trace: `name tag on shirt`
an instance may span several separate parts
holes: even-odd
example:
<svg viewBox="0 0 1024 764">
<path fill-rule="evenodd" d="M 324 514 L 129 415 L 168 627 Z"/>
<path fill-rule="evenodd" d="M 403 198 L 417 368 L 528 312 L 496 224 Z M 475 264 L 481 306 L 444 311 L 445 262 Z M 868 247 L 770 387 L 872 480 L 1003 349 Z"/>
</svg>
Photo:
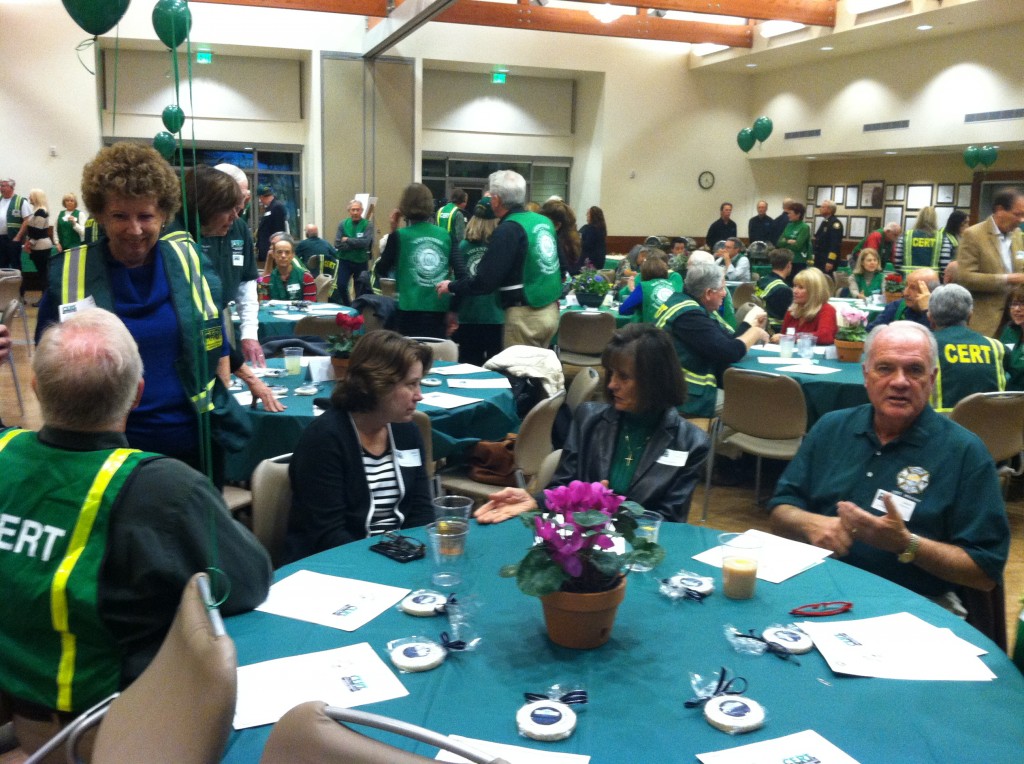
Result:
<svg viewBox="0 0 1024 764">
<path fill-rule="evenodd" d="M 232 265 L 236 267 L 241 267 L 244 262 L 244 257 L 243 253 L 232 253 Z"/>
<path fill-rule="evenodd" d="M 397 462 L 400 467 L 418 467 L 422 465 L 421 454 L 418 449 L 399 450 L 396 448 L 395 455 Z"/>
<path fill-rule="evenodd" d="M 917 501 L 904 497 L 879 489 L 876 493 L 875 497 L 870 507 L 884 514 L 888 513 L 884 501 L 884 496 L 889 496 L 899 514 L 905 522 L 909 522 L 916 508 Z"/>
<path fill-rule="evenodd" d="M 686 465 L 688 458 L 688 451 L 683 451 L 670 449 L 666 449 L 662 455 L 658 458 L 657 463 L 673 467 L 681 467 Z"/>
<path fill-rule="evenodd" d="M 1015 255 L 1016 259 L 1019 260 L 1024 260 L 1024 251 L 1017 251 Z"/>
<path fill-rule="evenodd" d="M 96 304 L 94 299 L 91 295 L 79 301 L 60 305 L 59 310 L 59 318 L 61 323 L 80 312 L 90 309 L 95 308 Z"/>
</svg>

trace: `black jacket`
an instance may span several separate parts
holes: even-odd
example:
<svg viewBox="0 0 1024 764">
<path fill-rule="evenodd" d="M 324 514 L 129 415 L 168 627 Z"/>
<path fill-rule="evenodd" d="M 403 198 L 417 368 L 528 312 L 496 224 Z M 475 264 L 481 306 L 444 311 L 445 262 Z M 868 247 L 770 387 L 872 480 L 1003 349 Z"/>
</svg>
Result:
<svg viewBox="0 0 1024 764">
<path fill-rule="evenodd" d="M 363 467 L 361 446 L 348 411 L 332 408 L 314 420 L 304 431 L 294 452 L 289 468 L 293 497 L 288 526 L 286 559 L 290 561 L 366 537 L 372 509 L 369 488 Z M 422 460 L 422 441 L 417 426 L 411 422 L 391 424 L 394 449 L 399 451 L 414 450 L 420 454 L 419 466 L 398 466 L 401 496 L 396 508 L 402 528 L 421 526 L 433 520 L 428 478 Z"/>
<path fill-rule="evenodd" d="M 659 512 L 668 521 L 686 522 L 693 492 L 703 473 L 703 466 L 709 452 L 709 441 L 706 433 L 684 419 L 672 408 L 665 412 L 660 428 L 656 429 L 641 457 L 626 497 L 649 510 Z M 608 404 L 586 403 L 578 407 L 558 466 L 548 487 L 567 485 L 574 480 L 593 482 L 608 479 L 617 441 L 621 414 Z M 660 463 L 666 449 L 688 452 L 686 463 L 681 467 Z"/>
</svg>

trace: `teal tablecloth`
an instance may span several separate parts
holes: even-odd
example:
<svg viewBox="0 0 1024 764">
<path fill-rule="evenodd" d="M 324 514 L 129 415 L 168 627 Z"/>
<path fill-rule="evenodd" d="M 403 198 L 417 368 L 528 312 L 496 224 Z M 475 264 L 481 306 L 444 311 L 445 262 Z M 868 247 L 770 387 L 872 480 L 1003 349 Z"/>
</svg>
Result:
<svg viewBox="0 0 1024 764">
<path fill-rule="evenodd" d="M 818 365 L 840 369 L 838 373 L 823 375 L 812 375 L 779 371 L 778 366 L 760 363 L 757 359 L 761 355 L 775 357 L 779 354 L 754 348 L 750 350 L 744 359 L 733 366 L 741 368 L 780 373 L 794 378 L 799 382 L 804 392 L 808 414 L 808 428 L 827 412 L 868 403 L 861 365 L 857 363 L 845 363 L 816 356 Z M 794 362 L 802 360 L 794 357 Z"/>
<path fill-rule="evenodd" d="M 358 312 L 346 306 L 323 303 L 315 303 L 315 308 L 311 311 L 302 311 L 289 304 L 280 304 L 270 305 L 265 302 L 260 302 L 258 317 L 259 323 L 258 338 L 261 343 L 270 340 L 294 337 L 294 328 L 299 318 L 308 315 L 328 315 L 333 316 L 338 312 L 344 312 L 354 315 Z M 239 320 L 237 313 L 233 311 L 232 318 L 236 325 L 236 331 Z"/>
<path fill-rule="evenodd" d="M 435 391 L 447 392 L 483 400 L 454 409 L 442 409 L 422 404 L 418 406 L 430 416 L 433 435 L 433 457 L 439 459 L 458 453 L 479 440 L 501 440 L 507 433 L 518 431 L 520 423 L 510 389 L 449 389 L 446 376 L 434 374 L 443 384 L 438 387 L 423 387 L 424 392 Z M 226 455 L 226 480 L 231 481 L 248 481 L 257 464 L 264 459 L 292 452 L 303 430 L 315 418 L 313 400 L 317 397 L 329 397 L 333 388 L 333 381 L 321 383 L 316 396 L 297 396 L 290 392 L 305 382 L 306 368 L 302 376 L 294 377 L 264 378 L 268 385 L 283 385 L 289 388 L 289 394 L 281 399 L 288 409 L 279 413 L 267 413 L 261 408 L 248 410 L 254 430 L 253 437 L 242 451 Z M 501 377 L 497 373 L 489 371 L 472 375 L 459 375 L 463 378 Z M 283 359 L 269 359 L 267 364 L 273 368 L 283 368 Z M 440 361 L 437 366 L 451 365 Z"/>
<path fill-rule="evenodd" d="M 494 526 L 471 526 L 468 542 L 468 585 L 458 589 L 459 599 L 479 607 L 476 624 L 484 640 L 477 651 L 453 655 L 434 671 L 398 676 L 410 695 L 363 708 L 442 732 L 538 749 L 591 755 L 591 764 L 661 764 L 696 761 L 694 755 L 813 729 L 863 764 L 884 762 L 948 764 L 953 761 L 1018 762 L 1024 746 L 1024 678 L 1004 653 L 977 631 L 929 601 L 887 581 L 832 559 L 777 586 L 759 581 L 755 599 L 736 603 L 717 592 L 702 603 L 669 601 L 658 594 L 655 576 L 666 576 L 684 567 L 721 579 L 717 570 L 689 558 L 716 543 L 716 530 L 666 522 L 660 532 L 668 557 L 652 574 L 631 575 L 610 642 L 594 651 L 575 651 L 554 646 L 545 636 L 540 602 L 519 592 L 512 580 L 497 577 L 500 565 L 518 560 L 532 536 L 518 521 Z M 800 665 L 768 656 L 737 655 L 723 638 L 723 624 L 758 630 L 792 620 L 787 611 L 801 604 L 836 600 L 852 601 L 855 609 L 841 618 L 862 618 L 906 611 L 953 632 L 989 652 L 982 659 L 998 677 L 990 682 L 905 681 L 847 677 L 835 675 L 816 651 L 799 657 Z M 239 665 L 365 642 L 389 665 L 384 645 L 392 639 L 414 635 L 437 636 L 448 627 L 446 620 L 416 618 L 392 609 L 353 633 L 256 612 L 227 619 L 227 630 L 236 642 Z M 710 674 L 723 666 L 748 679 L 748 695 L 767 708 L 767 724 L 760 730 L 733 738 L 708 726 L 700 710 L 683 707 L 692 694 L 687 672 Z M 425 559 L 401 565 L 369 551 L 369 539 L 328 551 L 280 569 L 277 580 L 301 569 L 413 588 L 429 585 L 430 563 Z M 518 737 L 514 719 L 526 691 L 541 692 L 554 683 L 582 683 L 591 696 L 572 737 L 560 742 L 542 743 Z M 233 733 L 224 761 L 237 764 L 258 762 L 270 725 Z M 432 758 L 433 748 L 370 730 L 365 732 Z M 409 533 L 423 540 L 423 528 Z"/>
</svg>

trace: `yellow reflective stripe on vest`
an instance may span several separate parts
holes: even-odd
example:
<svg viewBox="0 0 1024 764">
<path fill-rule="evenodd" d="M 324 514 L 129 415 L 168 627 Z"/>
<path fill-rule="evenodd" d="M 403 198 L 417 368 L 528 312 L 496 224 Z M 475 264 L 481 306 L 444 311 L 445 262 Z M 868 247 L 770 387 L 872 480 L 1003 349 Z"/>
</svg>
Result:
<svg viewBox="0 0 1024 764">
<path fill-rule="evenodd" d="M 215 409 L 211 395 L 215 383 L 215 379 L 211 379 L 206 385 L 204 389 L 199 393 L 190 398 L 199 413 L 203 413 Z"/>
<path fill-rule="evenodd" d="M 696 307 L 701 307 L 695 300 L 685 300 L 664 310 L 657 319 L 656 326 L 659 328 L 664 328 L 668 322 L 683 310 Z"/>
<path fill-rule="evenodd" d="M 708 387 L 717 387 L 716 379 L 714 374 L 699 374 L 683 369 L 686 382 L 695 386 Z"/>
<path fill-rule="evenodd" d="M 63 264 L 61 295 L 61 304 L 67 305 L 77 302 L 84 298 L 85 290 L 85 257 L 87 248 L 84 244 L 65 253 Z"/>
<path fill-rule="evenodd" d="M 112 478 L 131 454 L 138 453 L 137 449 L 120 448 L 113 451 L 107 458 L 94 479 L 80 510 L 65 556 L 62 560 L 53 579 L 50 592 L 52 625 L 61 635 L 61 652 L 57 681 L 57 710 L 70 711 L 72 707 L 71 689 L 73 680 L 77 646 L 77 638 L 69 629 L 67 593 L 67 582 L 87 543 L 105 492 Z"/>
<path fill-rule="evenodd" d="M 0 452 L 4 449 L 11 440 L 16 437 L 30 431 L 22 429 L 13 429 L 1 436 L 0 439 Z"/>
<path fill-rule="evenodd" d="M 190 284 L 193 303 L 204 319 L 218 318 L 219 312 L 213 300 L 206 278 L 202 278 L 198 254 L 192 246 L 187 233 L 176 231 L 166 235 L 161 239 L 168 243 L 179 259 L 183 273 L 185 273 Z"/>
</svg>

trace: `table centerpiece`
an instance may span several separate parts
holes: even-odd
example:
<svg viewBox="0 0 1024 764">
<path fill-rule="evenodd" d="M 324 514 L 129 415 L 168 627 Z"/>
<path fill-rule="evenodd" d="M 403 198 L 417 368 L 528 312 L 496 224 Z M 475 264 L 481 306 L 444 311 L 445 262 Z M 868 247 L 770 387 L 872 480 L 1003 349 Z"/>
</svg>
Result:
<svg viewBox="0 0 1024 764">
<path fill-rule="evenodd" d="M 522 593 L 541 598 L 549 639 L 562 646 L 578 649 L 591 649 L 604 644 L 609 638 L 617 609 L 625 594 L 624 568 L 634 563 L 654 567 L 664 559 L 664 549 L 656 543 L 636 536 L 637 518 L 643 511 L 642 507 L 613 492 L 599 482 L 589 483 L 574 481 L 567 485 L 544 491 L 544 508 L 524 513 L 519 518 L 539 539 L 519 563 L 503 567 L 499 574 L 504 577 L 514 577 Z M 617 551 L 625 546 L 619 539 L 630 544 L 631 551 Z"/>
<path fill-rule="evenodd" d="M 897 272 L 888 272 L 884 278 L 884 290 L 886 298 L 886 302 L 894 302 L 902 299 L 905 288 L 905 283 L 903 275 Z"/>
<path fill-rule="evenodd" d="M 835 344 L 839 361 L 856 363 L 860 361 L 863 352 L 864 344 L 867 335 L 866 326 L 868 317 L 867 313 L 848 306 L 842 306 L 839 311 L 840 321 L 835 338 Z"/>
<path fill-rule="evenodd" d="M 339 333 L 327 336 L 327 350 L 330 355 L 335 379 L 341 379 L 346 375 L 351 352 L 362 331 L 364 320 L 361 315 L 354 315 L 344 312 L 338 312 L 335 317 L 335 322 L 339 329 Z"/>
<path fill-rule="evenodd" d="M 606 279 L 588 261 L 570 283 L 580 305 L 586 307 L 600 307 L 611 287 L 611 283 Z"/>
</svg>

